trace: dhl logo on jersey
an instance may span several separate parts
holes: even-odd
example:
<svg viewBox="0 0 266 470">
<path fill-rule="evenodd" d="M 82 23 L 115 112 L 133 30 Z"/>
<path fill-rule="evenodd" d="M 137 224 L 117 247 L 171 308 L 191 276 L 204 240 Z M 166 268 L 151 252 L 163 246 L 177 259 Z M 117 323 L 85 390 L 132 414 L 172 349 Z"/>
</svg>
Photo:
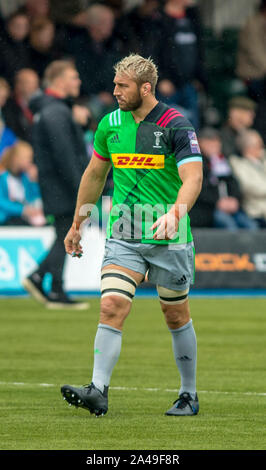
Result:
<svg viewBox="0 0 266 470">
<path fill-rule="evenodd" d="M 127 168 L 150 169 L 160 169 L 164 168 L 164 164 L 165 156 L 163 155 L 141 154 L 129 153 L 117 153 L 111 154 L 112 160 L 115 168 Z"/>
</svg>

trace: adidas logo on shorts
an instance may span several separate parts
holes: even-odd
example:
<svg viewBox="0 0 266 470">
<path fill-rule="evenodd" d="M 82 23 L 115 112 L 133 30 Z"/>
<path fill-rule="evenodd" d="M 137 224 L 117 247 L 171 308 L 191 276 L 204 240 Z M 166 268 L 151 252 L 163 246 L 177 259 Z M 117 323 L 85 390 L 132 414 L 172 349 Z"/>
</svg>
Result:
<svg viewBox="0 0 266 470">
<path fill-rule="evenodd" d="M 178 285 L 185 284 L 187 281 L 186 276 L 184 275 L 179 279 L 178 278 L 177 283 Z"/>
</svg>

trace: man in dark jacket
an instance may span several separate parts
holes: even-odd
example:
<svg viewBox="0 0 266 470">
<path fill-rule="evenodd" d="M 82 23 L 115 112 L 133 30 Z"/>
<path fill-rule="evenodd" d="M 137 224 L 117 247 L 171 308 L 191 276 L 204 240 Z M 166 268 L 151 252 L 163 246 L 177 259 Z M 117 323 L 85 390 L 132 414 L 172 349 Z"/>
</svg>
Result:
<svg viewBox="0 0 266 470">
<path fill-rule="evenodd" d="M 23 286 L 36 298 L 45 303 L 47 307 L 56 308 L 66 307 L 73 308 L 87 308 L 86 304 L 69 299 L 63 289 L 63 270 L 65 258 L 65 253 L 63 241 L 72 219 L 78 189 L 81 177 L 88 163 L 88 158 L 81 127 L 73 120 L 71 108 L 65 100 L 69 97 L 78 97 L 81 83 L 78 72 L 72 62 L 66 61 L 54 61 L 47 68 L 45 74 L 45 83 L 47 87 L 44 92 L 40 92 L 31 99 L 30 104 L 33 115 L 33 143 L 35 158 L 39 174 L 39 181 L 45 214 L 53 216 L 56 235 L 55 241 L 50 251 L 39 267 L 31 276 L 24 280 Z M 44 292 L 42 284 L 44 276 L 48 271 L 52 276 L 52 289 L 48 295 Z"/>
</svg>

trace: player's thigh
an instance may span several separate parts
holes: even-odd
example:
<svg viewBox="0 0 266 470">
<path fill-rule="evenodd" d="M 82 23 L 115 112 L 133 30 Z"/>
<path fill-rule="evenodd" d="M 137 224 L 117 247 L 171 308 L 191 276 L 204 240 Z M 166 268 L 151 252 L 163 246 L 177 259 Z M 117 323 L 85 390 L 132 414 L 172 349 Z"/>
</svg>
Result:
<svg viewBox="0 0 266 470">
<path fill-rule="evenodd" d="M 143 279 L 147 270 L 147 264 L 140 252 L 139 244 L 120 240 L 112 239 L 106 241 L 104 256 L 102 264 L 101 283 L 101 292 L 102 300 L 110 296 L 116 296 L 129 302 L 131 302 L 134 297 L 136 288 Z"/>
<path fill-rule="evenodd" d="M 107 239 L 105 246 L 104 256 L 102 264 L 102 270 L 104 270 L 111 265 L 119 269 L 123 270 L 133 277 L 138 284 L 143 279 L 148 268 L 148 265 L 141 253 L 141 244 L 139 243 L 125 242 L 127 241 L 112 239 Z"/>
<path fill-rule="evenodd" d="M 103 267 L 101 272 L 102 276 L 111 270 L 115 271 L 119 271 L 122 273 L 121 274 L 130 276 L 135 282 L 136 285 L 138 285 L 143 281 L 144 277 L 144 275 L 143 274 L 132 270 L 123 266 L 121 266 L 114 264 L 110 264 Z"/>
<path fill-rule="evenodd" d="M 183 291 L 189 288 L 194 281 L 194 245 L 191 243 L 180 246 L 170 246 L 165 245 L 157 246 L 152 246 L 147 252 L 146 256 L 149 263 L 149 268 L 148 277 L 149 281 L 157 285 L 176 291 Z"/>
</svg>

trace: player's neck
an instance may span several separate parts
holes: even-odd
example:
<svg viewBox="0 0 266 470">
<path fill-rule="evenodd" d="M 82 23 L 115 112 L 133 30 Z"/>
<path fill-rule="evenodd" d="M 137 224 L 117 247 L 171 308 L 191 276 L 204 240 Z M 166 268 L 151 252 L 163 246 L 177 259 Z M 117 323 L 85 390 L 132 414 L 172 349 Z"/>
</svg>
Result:
<svg viewBox="0 0 266 470">
<path fill-rule="evenodd" d="M 153 108 L 157 105 L 158 101 L 154 96 L 150 96 L 149 99 L 145 100 L 141 106 L 137 109 L 133 111 L 131 111 L 133 117 L 136 122 L 137 123 L 138 123 L 144 120 L 147 115 L 151 112 Z"/>
</svg>

